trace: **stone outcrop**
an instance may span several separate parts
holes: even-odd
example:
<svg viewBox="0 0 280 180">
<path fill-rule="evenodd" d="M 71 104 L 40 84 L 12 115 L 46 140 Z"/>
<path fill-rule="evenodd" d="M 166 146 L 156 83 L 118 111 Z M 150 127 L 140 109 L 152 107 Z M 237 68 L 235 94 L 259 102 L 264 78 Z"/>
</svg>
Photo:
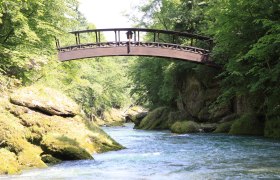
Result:
<svg viewBox="0 0 280 180">
<path fill-rule="evenodd" d="M 121 109 L 112 108 L 112 109 L 105 111 L 103 114 L 101 121 L 100 120 L 98 121 L 102 123 L 99 123 L 99 125 L 114 126 L 122 126 L 125 122 L 125 116 L 124 111 L 125 110 Z"/>
<path fill-rule="evenodd" d="M 138 106 L 133 106 L 127 109 L 123 108 L 120 109 L 112 108 L 102 113 L 101 117 L 94 116 L 93 120 L 97 125 L 102 126 L 123 126 L 125 122 L 126 123 L 133 122 L 137 124 L 137 122 L 141 123 L 140 122 L 147 114 L 148 113 L 146 109 L 142 107 Z"/>
<path fill-rule="evenodd" d="M 133 106 L 127 110 L 126 113 L 126 122 L 140 122 L 148 113 L 148 111 L 144 108 L 140 106 Z"/>
<path fill-rule="evenodd" d="M 56 90 L 50 88 L 40 87 L 32 88 L 34 87 L 28 87 L 23 89 L 19 90 L 10 97 L 10 101 L 14 104 L 26 107 L 35 111 L 39 111 L 46 114 L 51 115 L 55 115 L 67 117 L 73 117 L 79 113 L 79 109 L 78 105 L 63 94 L 60 92 Z"/>
<path fill-rule="evenodd" d="M 20 90 L 11 95 L 10 101 L 7 99 L 0 99 L 0 161 L 5 163 L 0 163 L 0 174 L 8 174 L 19 173 L 22 169 L 38 167 L 47 167 L 48 163 L 56 163 L 65 160 L 92 159 L 92 154 L 102 152 L 124 148 L 112 139 L 94 123 L 86 120 L 80 115 L 78 105 L 62 94 L 54 90 L 48 88 L 34 87 L 28 87 Z"/>
<path fill-rule="evenodd" d="M 231 109 L 231 105 L 230 103 L 222 107 L 217 108 L 214 112 L 210 112 L 210 106 L 216 99 L 219 95 L 219 88 L 218 84 L 210 80 L 206 82 L 201 81 L 196 75 L 186 75 L 185 79 L 181 80 L 178 91 L 179 97 L 178 95 L 177 106 L 179 111 L 184 112 L 190 117 L 194 120 L 198 122 L 217 122 L 223 117 L 233 113 Z"/>
<path fill-rule="evenodd" d="M 141 129 L 150 130 L 155 129 L 159 130 L 168 129 L 170 125 L 169 126 L 168 117 L 169 112 L 170 114 L 170 109 L 166 107 L 160 107 L 156 109 L 155 109 L 149 113 L 148 113 L 146 117 L 139 122 L 136 123 L 135 126 L 136 129 Z"/>
</svg>

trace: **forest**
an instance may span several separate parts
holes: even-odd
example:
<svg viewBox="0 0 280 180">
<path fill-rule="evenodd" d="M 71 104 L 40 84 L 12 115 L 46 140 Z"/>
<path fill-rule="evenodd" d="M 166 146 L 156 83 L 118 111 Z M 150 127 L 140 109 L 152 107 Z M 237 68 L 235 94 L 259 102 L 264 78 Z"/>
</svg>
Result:
<svg viewBox="0 0 280 180">
<path fill-rule="evenodd" d="M 67 32 L 82 29 L 94 29 L 94 25 L 87 22 L 85 18 L 78 10 L 79 2 L 74 0 L 29 1 L 19 0 L 2 0 L 0 4 L 0 33 L 0 52 L 1 94 L 6 94 L 22 86 L 37 85 L 43 85 L 61 90 L 81 105 L 88 116 L 92 114 L 101 115 L 106 109 L 114 107 L 122 107 L 131 103 L 137 103 L 148 107 L 152 109 L 157 107 L 164 106 L 174 107 L 180 95 L 178 89 L 180 85 L 180 77 L 190 74 L 194 74 L 207 83 L 214 79 L 219 84 L 220 90 L 219 96 L 209 106 L 212 113 L 220 107 L 239 98 L 245 98 L 248 107 L 245 113 L 254 113 L 266 119 L 278 119 L 280 110 L 280 88 L 279 35 L 280 28 L 279 21 L 280 9 L 278 0 L 253 0 L 249 1 L 241 0 L 216 0 L 212 1 L 202 0 L 183 1 L 179 0 L 153 0 L 136 8 L 138 12 L 127 17 L 135 22 L 135 27 L 140 27 L 182 31 L 206 35 L 212 37 L 214 41 L 211 57 L 213 61 L 222 67 L 217 70 L 190 63 L 140 57 L 127 59 L 121 57 L 117 58 L 113 57 L 100 58 L 84 61 L 75 61 L 63 63 L 58 63 L 54 42 L 54 37 L 58 36 L 67 42 Z M 203 74 L 211 74 L 208 79 Z M 144 14 L 140 18 L 138 14 Z"/>
<path fill-rule="evenodd" d="M 168 130 L 178 134 L 204 132 L 224 133 L 235 135 L 254 135 L 280 139 L 280 0 L 149 0 L 136 6 L 134 13 L 125 15 L 134 23 L 134 27 L 178 31 L 207 36 L 213 40 L 210 57 L 217 67 L 155 57 L 102 57 L 63 62 L 58 61 L 55 39 L 59 38 L 65 45 L 72 45 L 75 38 L 69 38 L 68 32 L 80 30 L 95 29 L 95 25 L 87 21 L 85 17 L 79 10 L 79 0 L 0 0 L 0 7 L 0 160 L 7 163 L 0 166 L 0 174 L 13 174 L 30 167 L 46 167 L 48 163 L 53 164 L 66 160 L 92 159 L 91 154 L 125 148 L 108 136 L 96 123 L 104 121 L 102 125 L 122 125 L 129 120 L 135 124 L 135 129 Z M 115 122 L 113 112 L 118 111 L 130 112 L 132 106 L 136 112 L 140 107 L 150 111 L 142 117 L 134 116 L 127 119 L 121 118 L 122 123 L 106 124 L 106 117 Z M 152 41 L 153 35 L 146 33 L 145 40 Z M 189 44 L 188 40 L 176 39 L 181 44 Z M 82 41 L 93 37 L 85 35 L 81 37 Z M 161 36 L 161 41 L 168 41 L 168 37 Z M 196 41 L 192 46 L 204 46 Z M 101 40 L 106 42 L 106 37 L 102 35 Z"/>
</svg>

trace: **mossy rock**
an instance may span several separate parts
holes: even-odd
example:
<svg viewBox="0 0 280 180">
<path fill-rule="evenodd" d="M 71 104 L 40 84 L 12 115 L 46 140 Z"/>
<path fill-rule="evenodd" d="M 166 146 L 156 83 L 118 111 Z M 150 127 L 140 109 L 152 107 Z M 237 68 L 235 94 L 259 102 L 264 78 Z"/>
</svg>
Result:
<svg viewBox="0 0 280 180">
<path fill-rule="evenodd" d="M 229 133 L 229 132 L 234 121 L 228 121 L 230 122 L 225 122 L 218 125 L 214 132 L 215 133 Z"/>
<path fill-rule="evenodd" d="M 19 103 L 19 105 L 12 104 L 8 99 L 0 99 L 0 174 L 13 174 L 25 169 L 34 168 L 47 167 L 45 163 L 56 163 L 56 159 L 67 160 L 88 159 L 92 159 L 91 153 L 103 152 L 122 149 L 123 147 L 111 138 L 101 129 L 95 124 L 88 121 L 79 115 L 71 116 L 64 113 L 57 115 L 51 114 L 50 112 L 46 114 L 44 110 L 38 110 L 38 108 L 31 105 L 24 107 L 25 103 Z M 45 94 L 46 95 L 40 97 L 37 102 L 37 96 L 34 95 L 34 100 L 35 104 L 43 101 L 48 102 L 48 97 L 60 99 L 62 98 L 53 96 Z M 53 107 L 56 111 L 60 111 Z M 16 94 L 12 95 L 16 97 Z M 64 106 L 66 107 L 70 104 Z"/>
<path fill-rule="evenodd" d="M 157 108 L 147 114 L 144 119 L 140 122 L 139 126 L 135 126 L 135 128 L 139 129 L 152 130 L 160 130 L 167 129 L 169 128 L 168 123 L 168 116 L 170 112 L 170 109 L 166 107 L 161 107 Z"/>
<path fill-rule="evenodd" d="M 175 122 L 170 128 L 171 132 L 180 134 L 191 133 L 195 133 L 199 132 L 199 124 L 195 123 L 197 122 L 191 121 L 179 121 Z"/>
<path fill-rule="evenodd" d="M 270 119 L 272 120 L 267 120 L 265 123 L 264 136 L 267 137 L 271 138 L 280 139 L 280 119 Z"/>
<path fill-rule="evenodd" d="M 203 132 L 208 133 L 212 132 L 216 130 L 218 125 L 217 123 L 202 123 L 198 126 L 200 126 L 200 130 Z"/>
<path fill-rule="evenodd" d="M 56 90 L 50 88 L 39 86 L 29 86 L 31 87 L 27 87 L 20 89 L 10 96 L 10 101 L 14 104 L 21 106 L 27 107 L 34 110 L 50 115 L 57 115 L 61 116 L 72 117 L 78 114 L 80 110 L 79 109 L 78 105 L 73 101 L 62 93 Z"/>
<path fill-rule="evenodd" d="M 40 154 L 43 152 L 40 147 L 30 144 L 29 146 L 25 146 L 23 150 L 19 153 L 17 154 L 18 160 L 23 169 L 30 168 L 43 168 L 48 166 L 42 161 Z"/>
<path fill-rule="evenodd" d="M 49 154 L 58 159 L 63 160 L 76 160 L 89 159 L 93 159 L 93 158 L 84 148 L 80 147 L 79 143 L 75 140 L 67 137 L 65 136 L 50 134 L 44 136 L 41 145 L 44 152 Z"/>
<path fill-rule="evenodd" d="M 112 126 L 122 126 L 125 122 L 125 118 L 123 113 L 121 109 L 117 109 L 113 108 L 109 110 L 104 112 L 103 115 L 103 120 L 105 125 Z"/>
<path fill-rule="evenodd" d="M 41 157 L 42 161 L 48 164 L 57 164 L 61 162 L 61 160 L 56 158 L 49 154 L 45 154 L 41 155 Z"/>
<path fill-rule="evenodd" d="M 16 174 L 21 172 L 21 169 L 19 163 L 18 163 L 16 155 L 8 150 L 4 148 L 0 148 L 0 174 Z"/>
<path fill-rule="evenodd" d="M 172 125 L 179 120 L 190 119 L 191 117 L 184 111 L 172 111 L 174 112 L 170 112 L 168 116 L 168 125 L 170 129 Z"/>
<path fill-rule="evenodd" d="M 261 136 L 264 135 L 264 122 L 263 122 L 256 117 L 256 115 L 252 114 L 245 114 L 238 119 L 234 121 L 229 132 L 229 134 L 238 135 L 257 135 Z"/>
</svg>

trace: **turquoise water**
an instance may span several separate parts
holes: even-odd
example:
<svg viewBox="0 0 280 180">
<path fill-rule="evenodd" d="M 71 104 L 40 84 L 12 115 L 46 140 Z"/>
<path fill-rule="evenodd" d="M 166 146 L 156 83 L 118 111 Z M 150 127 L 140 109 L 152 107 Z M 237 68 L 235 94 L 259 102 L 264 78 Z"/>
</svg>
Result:
<svg viewBox="0 0 280 180">
<path fill-rule="evenodd" d="M 4 176 L 0 177 L 4 179 L 57 179 L 61 180 L 66 179 L 105 179 L 120 180 L 127 179 L 131 180 L 146 179 L 164 180 L 177 179 L 179 180 L 184 179 L 280 179 L 280 141 L 273 140 L 257 137 L 252 137 L 232 136 L 212 134 L 199 134 L 179 135 L 173 134 L 167 131 L 152 131 L 134 130 L 130 124 L 125 127 L 117 127 L 105 128 L 103 129 L 116 140 L 127 148 L 123 150 L 94 155 L 95 160 L 90 160 L 66 162 L 49 168 L 26 171 L 21 175 L 15 176 Z"/>
</svg>

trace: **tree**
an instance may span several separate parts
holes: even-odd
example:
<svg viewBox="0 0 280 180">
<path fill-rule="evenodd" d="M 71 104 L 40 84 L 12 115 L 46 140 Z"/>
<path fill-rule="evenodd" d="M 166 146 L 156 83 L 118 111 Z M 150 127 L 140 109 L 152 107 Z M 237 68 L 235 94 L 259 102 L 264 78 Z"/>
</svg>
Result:
<svg viewBox="0 0 280 180">
<path fill-rule="evenodd" d="M 24 83 L 29 81 L 28 72 L 39 69 L 42 65 L 47 63 L 47 58 L 44 57 L 52 54 L 54 47 L 54 36 L 62 32 L 75 23 L 74 19 L 77 14 L 74 10 L 77 6 L 78 1 L 74 0 L 51 0 L 47 1 L 41 0 L 32 1 L 20 0 L 1 0 L 0 5 L 0 72 L 7 76 L 14 76 L 19 79 L 21 79 Z"/>
<path fill-rule="evenodd" d="M 223 93 L 220 97 L 217 102 L 222 103 L 231 99 L 237 96 L 244 96 L 250 101 L 253 106 L 252 111 L 265 115 L 280 115 L 280 96 L 279 92 L 280 86 L 279 82 L 280 74 L 280 63 L 279 58 L 280 50 L 280 5 L 279 1 L 275 0 L 268 1 L 264 0 L 254 0 L 250 1 L 240 0 L 216 0 L 210 4 L 208 15 L 212 19 L 209 23 L 209 28 L 208 33 L 214 36 L 216 46 L 214 47 L 213 54 L 214 59 L 224 65 L 224 71 L 221 75 Z"/>
</svg>

